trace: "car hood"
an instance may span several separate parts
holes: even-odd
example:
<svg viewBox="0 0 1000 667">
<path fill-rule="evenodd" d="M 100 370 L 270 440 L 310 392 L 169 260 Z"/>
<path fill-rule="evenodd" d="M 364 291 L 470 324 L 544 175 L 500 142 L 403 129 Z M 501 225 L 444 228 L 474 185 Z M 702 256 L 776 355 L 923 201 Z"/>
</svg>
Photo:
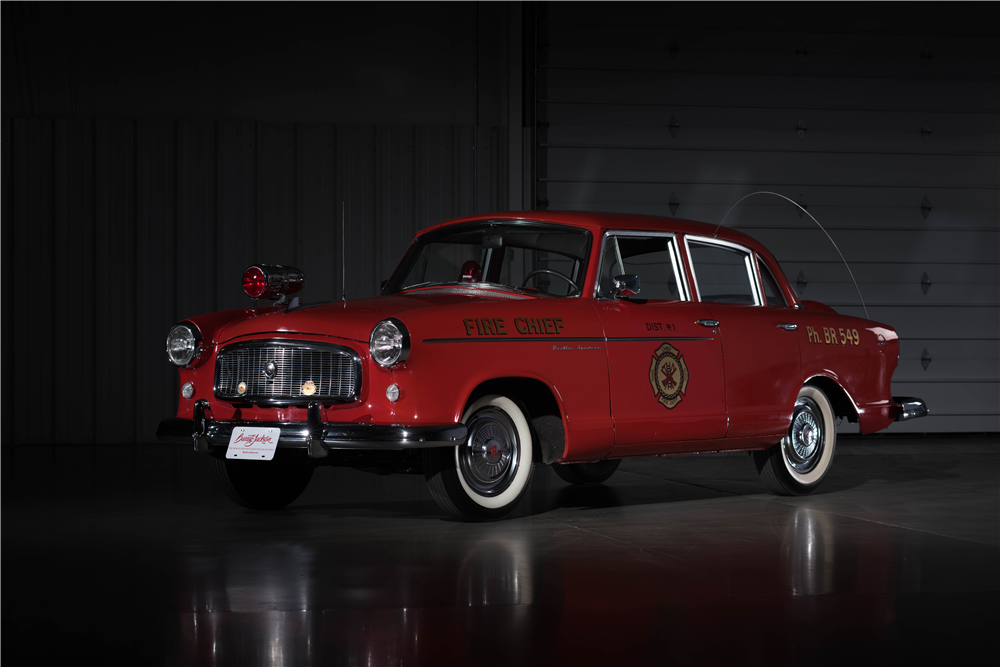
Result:
<svg viewBox="0 0 1000 667">
<path fill-rule="evenodd" d="M 470 304 L 496 302 L 496 298 L 464 295 L 434 294 L 377 297 L 304 306 L 290 310 L 270 307 L 253 311 L 245 311 L 249 316 L 219 328 L 214 338 L 215 342 L 222 344 L 241 337 L 282 334 L 298 334 L 330 336 L 367 343 L 374 325 L 389 317 L 399 317 L 409 326 L 424 319 L 429 313 L 421 313 L 418 318 L 416 311 L 424 311 L 433 307 L 435 315 L 441 308 L 462 310 Z"/>
</svg>

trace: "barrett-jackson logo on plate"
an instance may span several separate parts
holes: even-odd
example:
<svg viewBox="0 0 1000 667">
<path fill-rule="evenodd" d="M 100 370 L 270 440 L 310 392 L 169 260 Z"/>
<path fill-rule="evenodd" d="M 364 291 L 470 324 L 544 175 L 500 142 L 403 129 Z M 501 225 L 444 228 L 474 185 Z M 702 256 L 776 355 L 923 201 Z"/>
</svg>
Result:
<svg viewBox="0 0 1000 667">
<path fill-rule="evenodd" d="M 689 373 L 685 360 L 678 350 L 668 343 L 664 343 L 653 353 L 649 373 L 649 380 L 657 400 L 668 409 L 672 409 L 682 401 L 687 389 Z"/>
<path fill-rule="evenodd" d="M 232 444 L 238 444 L 246 447 L 250 447 L 256 444 L 270 445 L 274 443 L 274 439 L 272 436 L 265 434 L 253 434 L 241 433 L 233 440 Z"/>
</svg>

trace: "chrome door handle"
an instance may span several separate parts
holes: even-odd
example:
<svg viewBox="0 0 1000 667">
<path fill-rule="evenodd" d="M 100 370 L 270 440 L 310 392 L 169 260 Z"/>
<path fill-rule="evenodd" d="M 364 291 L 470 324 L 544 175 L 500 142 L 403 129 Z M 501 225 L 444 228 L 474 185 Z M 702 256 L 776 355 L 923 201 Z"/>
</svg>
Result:
<svg viewBox="0 0 1000 667">
<path fill-rule="evenodd" d="M 697 321 L 697 325 L 698 324 L 705 327 L 718 327 L 720 323 L 716 320 L 710 319 L 702 319 Z"/>
<path fill-rule="evenodd" d="M 778 327 L 785 330 L 792 331 L 797 330 L 797 324 L 793 323 L 782 323 L 777 325 Z"/>
</svg>

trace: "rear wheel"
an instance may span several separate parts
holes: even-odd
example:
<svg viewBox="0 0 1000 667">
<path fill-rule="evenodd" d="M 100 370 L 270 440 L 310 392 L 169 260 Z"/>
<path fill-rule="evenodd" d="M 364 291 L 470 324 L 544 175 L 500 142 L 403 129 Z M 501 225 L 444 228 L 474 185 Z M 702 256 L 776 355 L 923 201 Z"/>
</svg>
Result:
<svg viewBox="0 0 1000 667">
<path fill-rule="evenodd" d="M 603 483 L 615 472 L 620 464 L 620 458 L 589 463 L 555 464 L 551 467 L 559 477 L 570 484 L 583 485 L 594 485 Z"/>
<path fill-rule="evenodd" d="M 513 511 L 524 495 L 532 478 L 534 467 L 531 431 L 523 413 L 511 399 L 501 396 L 491 395 L 479 399 L 466 411 L 463 420 L 469 430 L 466 442 L 453 448 L 434 448 L 424 450 L 425 475 L 431 495 L 443 510 L 460 519 L 472 521 L 485 521 L 501 519 Z"/>
<path fill-rule="evenodd" d="M 807 385 L 802 388 L 795 403 L 789 431 L 780 443 L 767 450 L 754 452 L 753 459 L 763 482 L 773 494 L 790 496 L 809 494 L 816 490 L 831 467 L 836 445 L 836 432 L 832 407 L 824 392 L 817 387 Z"/>
<path fill-rule="evenodd" d="M 236 503 L 249 509 L 280 509 L 297 499 L 309 483 L 315 467 L 307 463 L 280 459 L 277 452 L 273 461 L 247 461 L 228 459 L 216 456 L 211 457 L 215 474 L 227 496 Z"/>
</svg>

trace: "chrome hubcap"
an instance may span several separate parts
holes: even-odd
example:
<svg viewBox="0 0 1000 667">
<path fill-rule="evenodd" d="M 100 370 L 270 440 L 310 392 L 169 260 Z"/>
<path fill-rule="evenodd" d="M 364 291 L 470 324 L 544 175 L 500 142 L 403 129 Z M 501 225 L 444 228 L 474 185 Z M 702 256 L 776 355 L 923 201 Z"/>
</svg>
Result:
<svg viewBox="0 0 1000 667">
<path fill-rule="evenodd" d="M 501 493 L 508 487 L 516 474 L 519 458 L 519 443 L 515 426 L 505 412 L 497 408 L 488 407 L 476 412 L 468 422 L 468 439 L 465 445 L 459 447 L 458 462 L 465 481 L 473 490 L 482 495 L 491 496 Z"/>
<path fill-rule="evenodd" d="M 787 435 L 782 441 L 783 450 L 790 465 L 794 470 L 800 473 L 807 473 L 815 467 L 822 455 L 824 440 L 823 425 L 821 412 L 815 402 L 808 398 L 799 398 L 796 402 L 791 426 Z"/>
</svg>

